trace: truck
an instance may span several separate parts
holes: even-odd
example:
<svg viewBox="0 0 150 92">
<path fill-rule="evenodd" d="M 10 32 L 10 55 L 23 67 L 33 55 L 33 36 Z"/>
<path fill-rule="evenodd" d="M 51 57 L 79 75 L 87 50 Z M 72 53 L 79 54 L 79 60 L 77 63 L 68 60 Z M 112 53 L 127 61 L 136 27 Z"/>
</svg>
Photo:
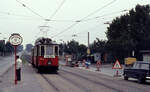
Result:
<svg viewBox="0 0 150 92">
<path fill-rule="evenodd" d="M 138 79 L 138 83 L 143 83 L 147 80 L 150 79 L 150 62 L 142 61 L 136 61 L 133 65 L 132 67 L 125 67 L 123 72 L 124 80 L 128 80 L 128 78 L 133 78 Z"/>
</svg>

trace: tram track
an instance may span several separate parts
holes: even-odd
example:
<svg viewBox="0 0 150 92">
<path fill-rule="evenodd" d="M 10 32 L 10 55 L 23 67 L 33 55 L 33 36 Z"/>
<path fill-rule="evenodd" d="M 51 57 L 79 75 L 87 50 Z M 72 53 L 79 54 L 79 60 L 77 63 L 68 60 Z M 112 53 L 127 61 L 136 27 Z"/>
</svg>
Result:
<svg viewBox="0 0 150 92">
<path fill-rule="evenodd" d="M 86 92 L 92 92 L 89 88 L 85 87 L 78 83 L 66 77 L 61 74 L 59 74 L 60 77 L 67 81 L 71 83 L 75 86 L 76 86 L 82 90 L 84 90 Z"/>
<path fill-rule="evenodd" d="M 81 90 L 83 91 L 81 92 L 93 92 L 91 90 L 85 87 L 84 87 L 77 83 L 72 80 L 71 80 L 63 75 L 64 74 L 57 74 L 58 76 L 64 80 L 65 80 L 69 83 L 70 83 Z M 55 91 L 56 92 L 61 92 L 59 88 L 50 80 L 49 79 L 47 75 L 48 74 L 39 74 L 45 81 L 45 83 L 46 81 L 48 85 L 52 87 Z M 26 55 L 24 55 L 24 59 L 30 63 L 29 60 L 30 60 L 30 56 Z M 49 73 L 48 75 L 50 75 Z"/>
<path fill-rule="evenodd" d="M 74 75 L 81 78 L 93 83 L 94 84 L 102 86 L 106 88 L 108 88 L 115 91 L 116 92 L 122 92 L 122 91 L 107 85 L 103 83 L 102 83 L 92 80 L 91 79 L 78 74 L 71 72 L 61 69 L 62 72 L 65 73 L 69 74 Z M 57 75 L 59 76 L 65 80 L 69 82 L 75 86 L 81 89 L 82 90 L 84 90 L 86 92 L 93 92 L 91 90 L 86 87 L 85 87 L 78 83 L 72 80 L 67 77 L 63 76 L 65 75 L 59 74 Z M 60 92 L 60 91 L 56 85 L 52 83 L 53 82 L 49 80 L 44 74 L 40 74 L 41 77 L 52 87 L 53 87 L 56 92 Z M 25 56 L 27 55 L 24 56 L 27 61 L 29 62 L 30 58 L 29 60 L 29 56 Z"/>
<path fill-rule="evenodd" d="M 133 90 L 133 88 L 137 90 L 145 91 L 145 88 L 143 88 L 141 90 L 141 86 L 143 87 L 143 85 L 139 85 L 140 84 L 134 83 L 133 84 L 133 85 L 137 85 L 138 86 L 133 86 L 128 84 L 128 82 L 122 81 L 115 81 L 111 79 L 107 78 L 105 77 L 107 76 L 102 77 L 104 76 L 99 76 L 99 73 L 97 76 L 94 72 L 94 75 L 91 71 L 90 75 L 89 73 L 85 71 L 83 72 L 84 71 L 81 72 L 80 70 L 76 69 L 75 73 L 74 71 L 73 73 L 74 69 L 69 68 L 68 67 L 66 71 L 66 69 L 61 70 L 63 71 L 73 74 L 71 75 L 80 76 L 82 78 L 92 81 L 97 84 L 103 84 L 102 82 L 103 81 L 105 81 L 107 83 L 112 83 L 116 85 L 124 85 L 122 86 L 125 90 L 125 87 L 130 88 L 132 88 Z M 104 84 L 104 85 L 108 87 L 110 86 Z M 95 80 L 92 80 L 93 77 Z M 71 72 L 69 71 L 68 70 L 71 70 Z M 110 88 L 114 89 L 111 87 L 110 87 Z M 101 79 L 102 81 L 100 81 Z M 96 80 L 98 81 L 95 81 Z"/>
<path fill-rule="evenodd" d="M 54 85 L 47 77 L 42 74 L 40 74 L 43 79 L 51 86 L 52 86 L 55 91 L 56 92 L 62 92 L 57 88 L 58 87 Z"/>
<path fill-rule="evenodd" d="M 39 74 L 45 81 L 46 82 L 50 85 L 48 86 L 51 86 L 55 91 L 56 92 L 60 92 L 60 90 L 56 87 L 58 86 L 56 86 L 43 74 Z M 31 59 L 31 56 L 27 55 L 23 55 L 23 57 L 27 62 L 31 64 L 31 61 L 30 63 Z M 34 70 L 35 70 L 35 69 L 34 68 Z"/>
<path fill-rule="evenodd" d="M 31 63 L 31 56 L 27 55 L 23 55 L 23 59 L 24 59 L 29 63 Z"/>
<path fill-rule="evenodd" d="M 39 74 L 44 81 L 48 84 L 50 88 L 54 90 L 53 92 L 68 92 L 66 91 L 65 91 L 67 87 L 66 87 L 67 85 L 70 86 L 70 90 L 77 88 L 77 90 L 81 90 L 79 91 L 72 90 L 74 91 L 72 92 L 93 92 L 93 90 L 100 90 L 102 88 L 110 90 L 110 92 L 128 92 L 132 89 L 133 89 L 138 92 L 138 91 L 143 92 L 148 92 L 150 91 L 146 91 L 144 86 L 142 85 L 137 84 L 133 82 L 133 84 L 131 81 L 131 85 L 128 84 L 130 83 L 123 80 L 119 81 L 121 80 L 117 78 L 114 80 L 108 76 L 107 75 L 99 76 L 103 74 L 101 74 L 92 72 L 87 72 L 87 71 L 75 68 L 65 67 L 67 66 L 62 66 L 60 69 L 58 74 L 57 75 L 53 74 Z M 25 54 L 24 59 L 30 63 L 31 57 Z M 95 89 L 91 86 L 93 86 L 97 89 Z M 56 78 L 52 79 L 54 78 L 52 77 L 58 77 Z M 59 81 L 60 81 L 60 83 L 59 85 Z M 89 82 L 90 86 L 88 84 Z M 63 84 L 62 86 L 60 84 Z M 98 88 L 99 87 L 101 88 Z"/>
<path fill-rule="evenodd" d="M 64 70 L 60 70 L 62 71 L 75 76 L 79 77 L 92 83 L 97 85 L 102 86 L 109 89 L 114 91 L 117 92 L 123 92 L 123 91 L 110 86 L 105 84 L 101 82 L 99 82 L 95 80 L 96 81 L 89 79 L 91 78 L 88 78 L 84 76 L 74 73 Z"/>
</svg>

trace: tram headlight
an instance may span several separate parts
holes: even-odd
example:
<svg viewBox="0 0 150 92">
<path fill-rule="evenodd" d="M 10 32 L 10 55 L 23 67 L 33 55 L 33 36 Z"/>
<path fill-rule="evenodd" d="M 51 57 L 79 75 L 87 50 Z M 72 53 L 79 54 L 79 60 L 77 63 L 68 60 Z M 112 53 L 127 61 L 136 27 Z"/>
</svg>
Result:
<svg viewBox="0 0 150 92">
<path fill-rule="evenodd" d="M 48 61 L 48 65 L 51 65 L 51 61 Z"/>
</svg>

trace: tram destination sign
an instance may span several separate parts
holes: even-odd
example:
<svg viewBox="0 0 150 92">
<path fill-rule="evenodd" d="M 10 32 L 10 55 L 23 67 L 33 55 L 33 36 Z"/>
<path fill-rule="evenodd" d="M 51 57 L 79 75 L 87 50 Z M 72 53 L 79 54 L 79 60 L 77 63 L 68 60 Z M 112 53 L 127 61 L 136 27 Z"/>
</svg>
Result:
<svg viewBox="0 0 150 92">
<path fill-rule="evenodd" d="M 9 38 L 9 42 L 13 45 L 16 46 L 21 44 L 23 40 L 21 36 L 19 36 L 21 35 L 17 33 L 13 33 Z"/>
</svg>

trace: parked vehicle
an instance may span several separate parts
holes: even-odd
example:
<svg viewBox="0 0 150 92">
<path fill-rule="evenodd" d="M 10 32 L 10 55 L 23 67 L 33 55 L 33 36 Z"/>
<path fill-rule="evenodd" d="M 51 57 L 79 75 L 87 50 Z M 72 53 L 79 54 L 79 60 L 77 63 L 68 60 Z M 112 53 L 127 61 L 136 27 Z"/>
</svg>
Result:
<svg viewBox="0 0 150 92">
<path fill-rule="evenodd" d="M 138 82 L 141 83 L 145 82 L 146 80 L 150 78 L 150 62 L 141 61 L 137 61 L 133 64 L 132 68 L 131 66 L 129 67 L 125 67 L 124 69 L 124 73 L 123 73 L 125 81 L 126 80 L 128 80 L 128 78 L 134 78 L 138 79 Z"/>
</svg>

